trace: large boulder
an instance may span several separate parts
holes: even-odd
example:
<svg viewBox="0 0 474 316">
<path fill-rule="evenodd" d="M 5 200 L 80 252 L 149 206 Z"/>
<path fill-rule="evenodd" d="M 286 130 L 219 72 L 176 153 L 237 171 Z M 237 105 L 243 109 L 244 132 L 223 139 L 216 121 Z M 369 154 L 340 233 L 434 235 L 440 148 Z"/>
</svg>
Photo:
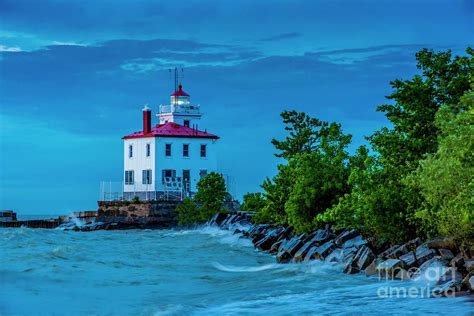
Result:
<svg viewBox="0 0 474 316">
<path fill-rule="evenodd" d="M 460 291 L 463 282 L 463 278 L 462 274 L 458 272 L 455 268 L 449 267 L 441 276 L 439 280 L 437 281 L 436 286 L 433 291 L 433 295 L 438 296 L 447 296 L 455 292 Z"/>
<path fill-rule="evenodd" d="M 328 230 L 324 230 L 320 229 L 311 234 L 305 239 L 304 244 L 298 251 L 295 255 L 293 259 L 297 262 L 300 262 L 304 260 L 309 250 L 314 246 L 318 246 L 322 244 L 331 238 L 332 236 Z"/>
<path fill-rule="evenodd" d="M 353 261 L 354 261 L 359 270 L 365 270 L 369 265 L 375 258 L 375 256 L 371 249 L 364 245 L 364 246 L 360 247 L 355 256 Z"/>
<path fill-rule="evenodd" d="M 331 240 L 325 243 L 317 248 L 316 253 L 315 251 L 316 256 L 315 258 L 317 259 L 324 260 L 336 247 L 333 241 Z"/>
<path fill-rule="evenodd" d="M 418 238 L 415 239 L 410 241 L 402 245 L 397 248 L 393 249 L 390 253 L 386 254 L 386 257 L 390 259 L 397 259 L 415 249 L 419 246 L 421 245 L 421 240 Z"/>
<path fill-rule="evenodd" d="M 464 257 L 462 253 L 458 253 L 450 262 L 450 266 L 453 266 L 459 269 L 464 270 L 464 267 L 465 261 Z"/>
<path fill-rule="evenodd" d="M 344 267 L 343 272 L 347 274 L 355 274 L 360 272 L 360 270 L 357 266 L 352 263 L 354 262 L 348 262 Z"/>
<path fill-rule="evenodd" d="M 278 241 L 280 235 L 283 231 L 283 228 L 273 228 L 275 229 L 268 230 L 264 236 L 264 237 L 259 240 L 255 243 L 255 247 L 260 250 L 262 251 L 266 251 L 271 249 L 271 247 L 274 243 Z"/>
<path fill-rule="evenodd" d="M 359 248 L 352 257 L 343 259 L 346 263 L 344 268 L 344 272 L 350 274 L 358 273 L 363 270 L 372 263 L 372 261 L 376 258 L 371 249 L 364 245 Z M 352 249 L 358 249 L 353 247 L 354 248 L 347 248 L 343 251 L 345 252 Z"/>
<path fill-rule="evenodd" d="M 473 272 L 474 270 L 474 259 L 467 259 L 469 260 L 465 260 L 464 267 L 468 273 Z"/>
<path fill-rule="evenodd" d="M 278 263 L 286 263 L 290 261 L 299 249 L 303 244 L 303 236 L 296 236 L 284 243 L 280 246 L 279 251 L 276 257 Z"/>
<path fill-rule="evenodd" d="M 313 233 L 312 236 L 311 241 L 312 241 L 317 244 L 320 245 L 331 239 L 335 237 L 329 230 L 325 229 L 320 229 Z"/>
<path fill-rule="evenodd" d="M 268 229 L 270 229 L 270 225 L 255 225 L 249 232 L 249 238 L 253 240 L 252 241 L 254 244 L 259 240 L 265 237 L 265 234 Z"/>
<path fill-rule="evenodd" d="M 320 246 L 312 246 L 308 251 L 304 259 L 304 261 L 314 260 L 315 259 L 324 260 L 336 247 L 333 241 L 331 240 Z"/>
<path fill-rule="evenodd" d="M 342 248 L 349 248 L 353 247 L 358 248 L 362 246 L 367 244 L 367 241 L 360 235 L 359 235 L 354 238 L 347 240 L 343 243 Z"/>
<path fill-rule="evenodd" d="M 432 249 L 449 249 L 452 251 L 456 251 L 458 247 L 457 246 L 453 238 L 443 237 L 440 237 L 433 239 L 426 242 L 427 246 Z"/>
<path fill-rule="evenodd" d="M 400 245 L 394 245 L 392 246 L 381 253 L 379 256 L 380 257 L 384 259 L 389 259 L 389 257 L 396 249 L 400 247 Z"/>
<path fill-rule="evenodd" d="M 444 271 L 448 269 L 448 263 L 439 256 L 436 256 L 422 263 L 417 270 L 412 274 L 412 279 L 419 280 L 426 279 L 424 280 L 431 283 L 434 281 L 433 278 L 439 278 L 444 272 Z"/>
<path fill-rule="evenodd" d="M 335 245 L 338 246 L 342 246 L 346 241 L 354 238 L 361 234 L 355 230 L 351 230 L 349 231 L 344 231 L 337 236 L 334 241 Z"/>
<path fill-rule="evenodd" d="M 409 268 L 416 266 L 419 266 L 436 255 L 436 252 L 433 250 L 423 245 L 419 247 L 418 247 L 415 252 L 411 251 L 399 257 L 403 262 L 406 267 Z"/>
<path fill-rule="evenodd" d="M 410 280 L 411 278 L 409 271 L 406 270 L 402 268 L 400 268 L 397 272 L 394 278 L 398 280 Z"/>
<path fill-rule="evenodd" d="M 437 250 L 439 254 L 444 260 L 449 261 L 453 259 L 454 257 L 454 256 L 451 250 L 442 248 Z"/>
<path fill-rule="evenodd" d="M 297 251 L 294 257 L 294 261 L 296 262 L 300 262 L 304 260 L 308 252 L 315 244 L 313 241 L 308 241 Z"/>
<path fill-rule="evenodd" d="M 389 259 L 379 263 L 376 267 L 376 270 L 379 276 L 379 277 L 389 279 L 394 279 L 400 269 L 404 268 L 403 263 L 401 260 L 397 259 Z"/>
<path fill-rule="evenodd" d="M 471 291 L 474 291 L 474 273 L 469 273 L 463 280 L 463 284 L 465 288 Z"/>
<path fill-rule="evenodd" d="M 278 253 L 279 249 L 280 248 L 282 244 L 286 242 L 286 241 L 287 240 L 281 239 L 279 240 L 272 245 L 269 251 L 270 254 L 274 254 Z"/>
<path fill-rule="evenodd" d="M 365 268 L 365 272 L 366 276 L 372 276 L 377 274 L 378 272 L 376 268 L 376 267 L 384 260 L 380 258 L 376 258 Z"/>
</svg>

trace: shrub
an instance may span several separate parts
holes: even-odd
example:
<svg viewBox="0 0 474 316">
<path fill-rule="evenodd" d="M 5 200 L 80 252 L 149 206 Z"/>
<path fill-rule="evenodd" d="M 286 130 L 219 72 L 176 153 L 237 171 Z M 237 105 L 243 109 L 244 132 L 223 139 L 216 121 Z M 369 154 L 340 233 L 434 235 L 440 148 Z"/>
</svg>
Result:
<svg viewBox="0 0 474 316">
<path fill-rule="evenodd" d="M 178 224 L 181 225 L 190 225 L 199 223 L 203 222 L 203 221 L 201 217 L 200 211 L 197 205 L 192 199 L 188 198 L 187 198 L 183 200 L 182 204 L 177 205 L 176 210 L 178 214 Z"/>
<path fill-rule="evenodd" d="M 229 194 L 227 193 L 224 179 L 222 175 L 214 172 L 211 172 L 200 180 L 197 185 L 198 190 L 193 199 L 186 198 L 181 205 L 180 203 L 176 209 L 178 216 L 178 224 L 183 225 L 187 225 L 203 223 L 209 220 L 218 212 L 225 212 L 224 205 L 224 201 L 229 198 Z"/>
<path fill-rule="evenodd" d="M 243 203 L 241 207 L 242 210 L 252 212 L 260 212 L 266 204 L 266 201 L 262 193 L 258 192 L 259 193 L 246 193 L 243 197 Z"/>
</svg>

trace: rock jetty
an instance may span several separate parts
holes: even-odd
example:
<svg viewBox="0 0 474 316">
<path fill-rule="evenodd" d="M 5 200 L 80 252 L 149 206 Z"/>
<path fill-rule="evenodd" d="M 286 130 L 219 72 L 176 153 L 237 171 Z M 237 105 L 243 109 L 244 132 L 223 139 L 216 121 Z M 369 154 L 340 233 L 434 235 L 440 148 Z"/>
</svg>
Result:
<svg viewBox="0 0 474 316">
<path fill-rule="evenodd" d="M 320 229 L 308 234 L 295 234 L 291 228 L 266 224 L 251 224 L 252 213 L 239 212 L 232 214 L 217 213 L 207 224 L 228 230 L 233 230 L 235 234 L 241 234 L 243 238 L 247 238 L 251 240 L 256 249 L 274 255 L 278 263 L 301 262 L 306 262 L 310 260 L 324 260 L 341 266 L 344 273 L 351 274 L 362 273 L 382 279 L 401 280 L 418 280 L 429 267 L 436 273 L 431 273 L 433 288 L 431 294 L 435 296 L 466 295 L 474 295 L 474 259 L 471 254 L 462 252 L 453 240 L 449 238 L 440 238 L 424 241 L 418 238 L 401 245 L 384 245 L 375 247 L 356 230 L 333 231 L 329 226 L 324 229 Z"/>
</svg>

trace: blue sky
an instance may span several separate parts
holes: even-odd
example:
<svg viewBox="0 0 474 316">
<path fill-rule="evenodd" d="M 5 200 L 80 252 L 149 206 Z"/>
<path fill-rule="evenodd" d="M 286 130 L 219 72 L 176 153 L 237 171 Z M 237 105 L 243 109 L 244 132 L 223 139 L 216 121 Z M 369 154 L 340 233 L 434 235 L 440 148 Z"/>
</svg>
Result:
<svg viewBox="0 0 474 316">
<path fill-rule="evenodd" d="M 391 91 L 390 80 L 409 77 L 416 73 L 414 53 L 424 47 L 440 50 L 451 49 L 458 53 L 473 44 L 474 6 L 472 1 L 227 1 L 43 1 L 0 0 L 0 209 L 13 209 L 23 214 L 59 214 L 96 208 L 100 180 L 122 180 L 122 136 L 141 128 L 141 109 L 147 102 L 155 112 L 159 104 L 167 102 L 173 85 L 167 69 L 177 66 L 185 67 L 184 88 L 206 113 L 200 126 L 221 136 L 220 169 L 233 180 L 233 193 L 238 197 L 248 191 L 257 191 L 264 178 L 275 174 L 277 162 L 270 140 L 285 135 L 278 114 L 287 108 L 302 111 L 324 120 L 342 122 L 345 131 L 353 135 L 353 148 L 365 142 L 364 137 L 388 123 L 375 109 Z"/>
</svg>

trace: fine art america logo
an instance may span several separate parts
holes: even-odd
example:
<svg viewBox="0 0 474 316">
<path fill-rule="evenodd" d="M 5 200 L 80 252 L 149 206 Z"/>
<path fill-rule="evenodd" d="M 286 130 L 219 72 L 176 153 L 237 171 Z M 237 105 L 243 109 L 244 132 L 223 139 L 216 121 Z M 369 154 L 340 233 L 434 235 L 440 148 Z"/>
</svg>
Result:
<svg viewBox="0 0 474 316">
<path fill-rule="evenodd" d="M 377 289 L 377 296 L 383 298 L 409 298 L 442 297 L 454 297 L 461 284 L 462 276 L 457 270 L 455 266 L 448 267 L 439 265 L 440 266 L 431 266 L 424 269 L 419 269 L 415 267 L 407 270 L 398 267 L 379 273 L 379 280 L 385 281 L 396 280 L 412 280 L 409 287 L 405 282 L 404 286 L 392 286 L 393 283 L 389 285 L 382 286 Z"/>
</svg>

